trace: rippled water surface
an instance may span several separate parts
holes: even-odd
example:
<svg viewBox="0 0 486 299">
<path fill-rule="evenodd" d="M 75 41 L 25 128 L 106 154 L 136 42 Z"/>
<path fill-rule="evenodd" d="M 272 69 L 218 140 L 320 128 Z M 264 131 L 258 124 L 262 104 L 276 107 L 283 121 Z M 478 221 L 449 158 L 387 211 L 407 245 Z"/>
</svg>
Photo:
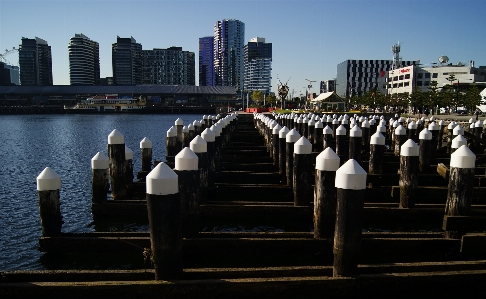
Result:
<svg viewBox="0 0 486 299">
<path fill-rule="evenodd" d="M 31 269 L 43 269 L 44 267 L 40 260 L 42 253 L 37 250 L 38 242 L 41 231 L 37 201 L 36 178 L 45 167 L 50 167 L 60 175 L 62 180 L 61 197 L 61 210 L 64 222 L 62 232 L 89 232 L 95 230 L 91 213 L 91 158 L 100 151 L 107 155 L 107 137 L 114 128 L 125 136 L 125 143 L 134 153 L 134 171 L 135 175 L 141 168 L 139 143 L 145 136 L 153 142 L 153 160 L 165 160 L 165 144 L 166 132 L 178 117 L 186 124 L 201 119 L 203 115 L 117 115 L 26 115 L 0 116 L 0 160 L 2 164 L 0 175 L 0 270 Z M 142 230 L 144 226 L 132 225 L 119 225 L 115 223 L 107 226 L 105 230 Z"/>
</svg>

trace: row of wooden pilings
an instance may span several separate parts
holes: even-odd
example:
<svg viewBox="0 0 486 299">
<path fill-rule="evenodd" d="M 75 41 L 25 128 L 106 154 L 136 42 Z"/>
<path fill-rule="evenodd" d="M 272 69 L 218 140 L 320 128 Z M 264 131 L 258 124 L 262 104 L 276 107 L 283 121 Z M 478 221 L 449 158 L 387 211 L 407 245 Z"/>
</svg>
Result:
<svg viewBox="0 0 486 299">
<path fill-rule="evenodd" d="M 382 172 L 382 163 L 386 145 L 384 134 L 390 136 L 395 155 L 400 155 L 399 181 L 400 189 L 400 208 L 414 208 L 417 191 L 419 173 L 428 171 L 430 158 L 438 147 L 440 131 L 436 128 L 443 128 L 443 122 L 436 123 L 434 119 L 429 120 L 428 127 L 423 128 L 417 135 L 417 123 L 408 119 L 408 133 L 403 124 L 403 120 L 395 121 L 391 119 L 388 132 L 385 119 L 371 116 L 370 121 L 366 118 L 357 120 L 344 115 L 340 121 L 336 116 L 330 118 L 324 116 L 316 121 L 314 115 L 309 115 L 310 119 L 305 121 L 306 116 L 267 116 L 255 113 L 254 117 L 255 125 L 263 136 L 270 154 L 273 158 L 274 167 L 287 178 L 287 184 L 293 188 L 295 206 L 308 205 L 314 201 L 314 238 L 334 238 L 334 276 L 353 276 L 357 270 L 357 258 L 359 254 L 362 228 L 361 223 L 367 179 L 367 172 L 360 166 L 361 156 L 369 151 L 369 173 L 378 174 Z M 470 214 L 476 156 L 466 145 L 461 126 L 452 123 L 450 130 L 451 147 L 450 174 L 445 215 L 465 216 Z M 464 232 L 446 231 L 445 238 L 460 238 Z M 313 162 L 313 150 L 319 153 Z M 315 168 L 315 182 L 310 181 Z M 419 145 L 414 140 L 418 135 Z"/>
<path fill-rule="evenodd" d="M 155 279 L 177 279 L 182 277 L 182 255 L 181 250 L 183 237 L 196 237 L 199 231 L 199 207 L 211 185 L 212 177 L 217 169 L 221 147 L 229 142 L 237 124 L 237 112 L 222 118 L 203 117 L 201 122 L 194 121 L 193 131 L 190 124 L 185 130 L 182 120 L 177 119 L 175 123 L 176 127 L 172 127 L 167 131 L 166 146 L 167 153 L 166 162 L 159 162 L 152 170 L 152 143 L 146 137 L 141 141 L 142 165 L 141 177 L 146 185 L 146 195 L 151 244 L 151 260 L 155 266 Z M 108 137 L 108 157 L 99 151 L 92 159 L 92 188 L 93 203 L 106 201 L 108 187 L 107 178 L 110 177 L 113 200 L 127 200 L 126 189 L 133 180 L 133 173 L 128 173 L 132 167 L 133 152 L 126 150 L 123 135 L 115 129 Z M 62 217 L 60 211 L 60 199 L 61 177 L 53 170 L 47 166 L 37 177 L 37 186 L 43 237 L 61 236 Z"/>
</svg>

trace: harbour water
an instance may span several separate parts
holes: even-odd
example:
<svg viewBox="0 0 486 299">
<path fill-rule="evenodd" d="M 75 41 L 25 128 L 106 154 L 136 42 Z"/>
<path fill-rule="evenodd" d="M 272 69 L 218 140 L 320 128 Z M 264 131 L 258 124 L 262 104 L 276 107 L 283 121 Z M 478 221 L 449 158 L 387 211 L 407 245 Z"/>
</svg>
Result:
<svg viewBox="0 0 486 299">
<path fill-rule="evenodd" d="M 13 115 L 0 117 L 0 160 L 2 165 L 0 173 L 0 271 L 9 270 L 46 269 L 45 264 L 41 262 L 43 254 L 37 250 L 38 239 L 41 235 L 41 229 L 37 202 L 36 177 L 46 166 L 50 167 L 60 175 L 62 183 L 61 194 L 61 211 L 64 222 L 62 232 L 88 232 L 97 230 L 114 231 L 130 231 L 147 230 L 146 225 L 107 223 L 101 228 L 95 226 L 91 213 L 91 158 L 99 151 L 107 155 L 107 137 L 114 128 L 124 135 L 125 143 L 134 153 L 134 171 L 135 175 L 141 168 L 141 157 L 139 143 L 145 136 L 153 142 L 153 159 L 164 161 L 165 157 L 165 148 L 166 132 L 177 118 L 181 118 L 185 124 L 202 119 L 202 115 L 153 115 L 113 114 L 111 115 Z"/>
</svg>

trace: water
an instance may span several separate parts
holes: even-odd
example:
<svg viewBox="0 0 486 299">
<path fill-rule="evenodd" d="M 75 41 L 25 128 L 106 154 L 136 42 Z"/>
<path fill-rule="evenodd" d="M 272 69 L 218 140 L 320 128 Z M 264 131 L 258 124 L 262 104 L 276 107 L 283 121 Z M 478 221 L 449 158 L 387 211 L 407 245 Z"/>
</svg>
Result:
<svg viewBox="0 0 486 299">
<path fill-rule="evenodd" d="M 62 232 L 88 232 L 100 230 L 99 226 L 95 227 L 91 213 L 91 158 L 99 151 L 107 155 L 107 137 L 114 128 L 124 135 L 125 143 L 134 153 L 134 174 L 141 170 L 140 142 L 145 136 L 153 142 L 153 160 L 165 160 L 165 148 L 166 132 L 174 123 L 177 118 L 181 118 L 185 124 L 202 119 L 202 115 L 154 115 L 115 114 L 109 115 L 18 115 L 0 116 L 0 159 L 2 166 L 0 172 L 0 270 L 46 269 L 41 260 L 43 254 L 37 250 L 38 238 L 42 235 L 37 202 L 36 178 L 45 167 L 50 167 L 60 175 L 62 183 L 61 194 L 61 211 L 64 222 Z M 127 231 L 148 230 L 146 225 L 112 223 L 101 228 L 110 231 L 122 230 Z"/>
</svg>

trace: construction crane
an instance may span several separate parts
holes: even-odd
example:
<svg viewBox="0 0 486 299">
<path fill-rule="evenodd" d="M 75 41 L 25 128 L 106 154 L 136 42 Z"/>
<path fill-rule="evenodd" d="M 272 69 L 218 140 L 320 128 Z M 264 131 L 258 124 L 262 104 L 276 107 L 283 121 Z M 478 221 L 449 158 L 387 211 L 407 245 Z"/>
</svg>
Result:
<svg viewBox="0 0 486 299">
<path fill-rule="evenodd" d="M 7 48 L 3 54 L 0 54 L 0 62 L 3 62 L 7 64 L 11 64 L 6 58 L 6 56 L 12 53 L 17 52 L 20 50 L 14 47 L 10 50 L 8 49 Z"/>
<path fill-rule="evenodd" d="M 310 80 L 308 79 L 304 79 L 309 82 L 308 89 L 310 90 L 311 87 L 312 89 L 312 82 L 318 82 L 316 81 Z"/>
</svg>

